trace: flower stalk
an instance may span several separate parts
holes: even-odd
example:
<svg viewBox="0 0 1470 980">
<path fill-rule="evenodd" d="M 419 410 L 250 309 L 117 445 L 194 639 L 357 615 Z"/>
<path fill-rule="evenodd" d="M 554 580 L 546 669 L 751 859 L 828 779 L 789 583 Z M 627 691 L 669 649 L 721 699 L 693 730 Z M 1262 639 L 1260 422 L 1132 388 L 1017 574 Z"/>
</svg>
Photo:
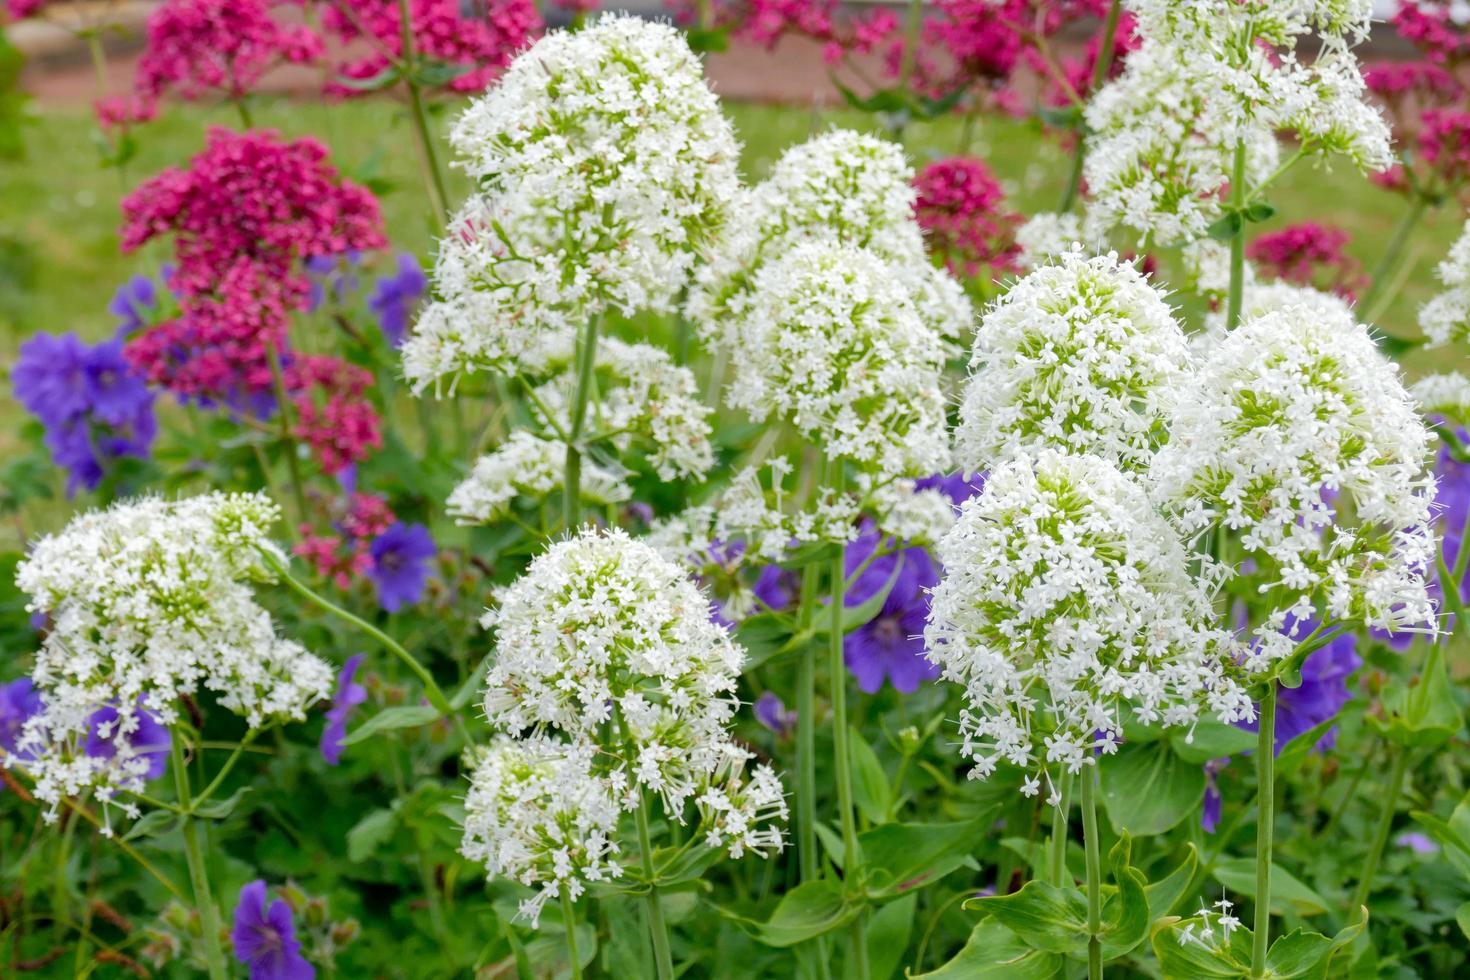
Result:
<svg viewBox="0 0 1470 980">
<path fill-rule="evenodd" d="M 589 318 L 578 348 L 577 381 L 571 418 L 566 438 L 563 509 L 563 525 L 568 532 L 574 532 L 580 522 L 581 440 L 593 383 L 599 323 L 597 317 Z"/>
<path fill-rule="evenodd" d="M 1260 704 L 1257 755 L 1258 789 L 1258 820 L 1256 858 L 1256 886 L 1253 945 L 1250 977 L 1259 978 L 1265 975 L 1269 939 L 1275 792 L 1274 787 L 1274 762 L 1275 722 L 1277 693 L 1275 683 L 1268 684 L 1267 691 Z"/>
<path fill-rule="evenodd" d="M 182 737 L 176 733 L 171 741 L 172 766 L 179 806 L 182 810 L 181 827 L 187 865 L 196 909 L 200 915 L 204 957 L 211 980 L 226 980 L 228 973 L 221 943 L 221 924 L 217 907 L 211 893 L 204 857 L 204 829 L 193 813 L 193 803 L 184 753 Z"/>
<path fill-rule="evenodd" d="M 1088 943 L 1088 980 L 1101 980 L 1102 975 L 1101 922 L 1101 872 L 1100 847 L 1095 798 L 1098 776 L 1094 767 L 1085 768 L 1080 778 L 1082 811 L 1086 860 L 1086 880 Z"/>
<path fill-rule="evenodd" d="M 648 891 L 645 897 L 645 909 L 659 980 L 672 980 L 674 974 L 668 930 L 660 903 L 658 889 L 654 882 L 655 875 L 649 826 L 649 807 L 646 789 L 639 788 L 639 802 L 636 817 L 642 866 L 648 885 Z"/>
</svg>

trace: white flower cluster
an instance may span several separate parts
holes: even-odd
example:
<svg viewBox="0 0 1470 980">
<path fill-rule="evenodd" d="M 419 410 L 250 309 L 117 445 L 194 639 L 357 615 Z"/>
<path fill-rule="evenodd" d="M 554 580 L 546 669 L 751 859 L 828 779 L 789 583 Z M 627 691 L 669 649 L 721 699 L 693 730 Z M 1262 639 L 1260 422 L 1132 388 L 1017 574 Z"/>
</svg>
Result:
<svg viewBox="0 0 1470 980">
<path fill-rule="evenodd" d="M 784 254 L 800 243 L 813 240 L 832 240 L 868 250 L 888 266 L 885 277 L 903 285 L 921 319 L 933 331 L 949 339 L 967 336 L 973 321 L 973 309 L 959 283 L 929 260 L 914 212 L 913 171 L 898 144 L 848 130 L 834 129 L 785 151 L 767 179 L 745 192 L 733 212 L 739 215 L 706 265 L 698 270 L 687 304 L 687 314 L 708 344 L 734 352 L 745 344 L 747 314 L 757 294 L 756 276 L 769 265 L 785 263 Z"/>
<path fill-rule="evenodd" d="M 466 802 L 461 853 L 468 859 L 483 862 L 492 876 L 503 876 L 538 890 L 531 898 L 521 901 L 518 912 L 536 926 L 543 906 L 563 893 L 574 900 L 584 893 L 587 883 L 608 881 L 622 877 L 617 834 L 621 811 L 604 780 L 593 774 L 594 748 L 586 743 L 565 743 L 544 739 L 517 739 L 501 736 L 479 752 Z"/>
<path fill-rule="evenodd" d="M 1202 238 L 1191 242 L 1181 250 L 1185 285 L 1203 299 L 1217 305 L 1223 305 L 1227 299 L 1230 281 L 1230 249 L 1228 244 L 1211 238 Z M 1256 281 L 1255 269 L 1246 261 L 1243 265 L 1243 285 L 1247 293 Z"/>
<path fill-rule="evenodd" d="M 1164 440 L 1175 405 L 1191 378 L 1192 362 L 1185 336 L 1162 294 L 1136 268 L 1112 254 L 1089 258 L 1076 248 L 1023 277 L 986 312 L 975 338 L 970 379 L 964 392 L 956 441 L 956 459 L 966 471 L 982 471 L 1015 454 L 1050 448 L 1098 455 L 1130 471 L 1145 469 L 1155 447 Z"/>
<path fill-rule="evenodd" d="M 1276 165 L 1278 132 L 1293 132 L 1307 153 L 1343 153 L 1363 170 L 1382 170 L 1391 163 L 1388 127 L 1370 103 L 1350 45 L 1366 36 L 1372 6 L 1367 3 L 1303 3 L 1292 0 L 1205 0 L 1184 4 L 1166 0 L 1128 0 L 1126 7 L 1135 15 L 1143 46 L 1129 55 L 1123 74 L 1096 94 L 1085 112 L 1092 135 L 1084 174 L 1094 199 L 1088 213 L 1088 226 L 1099 234 L 1123 224 L 1157 243 L 1183 243 L 1200 237 L 1221 212 L 1222 190 L 1230 182 L 1235 146 L 1245 141 L 1248 183 L 1257 183 Z M 1322 41 L 1320 53 L 1309 62 L 1297 56 L 1298 42 L 1312 34 Z"/>
<path fill-rule="evenodd" d="M 719 232 L 738 189 L 738 143 L 683 36 L 673 27 L 630 16 L 604 16 L 583 30 L 550 32 L 516 58 L 497 84 L 463 113 L 450 135 L 464 169 L 480 188 L 458 213 L 441 245 L 435 276 L 436 296 L 403 348 L 405 376 L 417 390 L 466 370 L 508 370 L 547 340 L 569 332 L 610 307 L 629 315 L 644 309 L 668 311 L 700 254 Z"/>
<path fill-rule="evenodd" d="M 1428 374 L 1410 386 L 1410 393 L 1423 412 L 1447 416 L 1458 421 L 1470 421 L 1470 377 L 1458 372 Z"/>
<path fill-rule="evenodd" d="M 1275 311 L 1296 307 L 1308 309 L 1313 316 L 1336 321 L 1354 318 L 1352 306 L 1339 296 L 1310 287 L 1280 281 L 1256 282 L 1247 277 L 1242 296 L 1241 320 L 1253 319 Z M 1202 363 L 1208 359 L 1215 346 L 1226 338 L 1225 311 L 1222 306 L 1206 314 L 1204 318 L 1204 329 L 1190 337 L 1191 348 L 1198 362 Z"/>
<path fill-rule="evenodd" d="M 1293 641 L 1282 633 L 1288 614 L 1298 621 L 1310 620 L 1319 601 L 1332 618 L 1359 621 L 1388 629 L 1433 630 L 1434 608 L 1426 592 L 1424 572 L 1435 551 L 1429 523 L 1435 484 L 1426 471 L 1429 437 L 1393 365 L 1378 351 L 1366 329 L 1347 315 L 1309 306 L 1291 306 L 1245 321 L 1216 347 L 1200 371 L 1191 397 L 1180 405 L 1169 444 L 1156 456 L 1150 475 L 1160 497 L 1187 534 L 1220 525 L 1238 533 L 1263 598 L 1271 610 L 1242 666 L 1257 675 L 1291 652 Z"/>
<path fill-rule="evenodd" d="M 648 344 L 630 344 L 613 337 L 599 338 L 595 359 L 597 390 L 587 409 L 587 433 L 607 433 L 606 443 L 625 453 L 637 437 L 651 448 L 644 458 L 662 479 L 691 478 L 702 480 L 713 464 L 709 408 L 702 403 L 693 373 L 686 367 L 675 364 L 667 351 Z M 536 389 L 536 411 L 547 410 L 564 426 L 568 424 L 576 388 L 573 345 L 569 341 L 548 352 L 547 369 L 558 373 Z"/>
<path fill-rule="evenodd" d="M 1056 764 L 1074 773 L 1094 761 L 1093 749 L 1114 750 L 1128 712 L 1145 724 L 1192 725 L 1206 704 L 1225 722 L 1253 716 L 1246 694 L 1225 677 L 1207 582 L 1191 573 L 1188 555 L 1174 529 L 1152 506 L 1143 487 L 1105 459 L 1047 450 L 1010 459 L 990 472 L 981 495 L 964 503 L 957 523 L 936 549 L 946 575 L 935 589 L 925 638 L 929 657 L 966 691 L 967 708 L 959 719 L 964 753 L 975 761 L 974 776 L 987 778 L 1002 760 L 1033 771 L 1027 791 L 1040 788 L 1035 772 Z"/>
<path fill-rule="evenodd" d="M 76 516 L 62 532 L 40 539 L 17 571 L 17 586 L 32 597 L 28 609 L 49 614 L 51 626 L 37 655 L 32 679 L 44 696 L 45 709 L 28 723 L 19 748 L 35 757 L 36 795 L 52 804 L 90 788 L 107 801 L 119 790 L 139 791 L 150 760 L 138 753 L 128 738 L 148 715 L 165 726 L 177 719 L 176 697 L 205 687 L 255 728 L 272 719 L 302 718 L 308 706 L 330 694 L 334 680 L 332 667 L 276 633 L 270 614 L 255 601 L 249 582 L 269 578 L 260 551 L 285 559 L 266 531 L 279 517 L 278 507 L 264 495 L 214 493 L 176 501 L 147 497 Z M 112 751 L 105 757 L 84 752 L 95 714 L 109 709 L 116 714 L 111 733 Z"/>
<path fill-rule="evenodd" d="M 1076 213 L 1038 212 L 1016 229 L 1015 240 L 1021 250 L 1016 263 L 1025 270 L 1031 270 L 1053 258 L 1071 250 L 1074 245 L 1081 244 L 1084 238 L 1081 219 Z"/>
<path fill-rule="evenodd" d="M 1437 347 L 1470 340 L 1470 222 L 1468 222 L 1446 257 L 1437 267 L 1437 275 L 1445 289 L 1422 306 L 1419 312 L 1419 324 L 1428 340 L 1428 346 Z"/>
<path fill-rule="evenodd" d="M 735 343 L 734 378 L 727 396 L 731 405 L 745 409 L 758 420 L 773 415 L 787 420 L 831 457 L 849 460 L 863 469 L 891 475 L 921 475 L 949 469 L 949 451 L 940 375 L 944 358 L 940 338 L 919 316 L 903 287 L 889 275 L 884 262 L 870 251 L 826 239 L 800 244 L 758 272 L 745 330 Z"/>
<path fill-rule="evenodd" d="M 599 789 L 581 788 L 571 800 L 559 799 L 555 786 L 539 788 L 524 811 L 533 822 L 541 812 L 559 812 L 594 798 L 626 811 L 636 809 L 645 790 L 660 796 L 670 819 L 682 820 L 685 804 L 695 801 L 709 845 L 727 847 L 732 856 L 781 848 L 786 807 L 778 779 L 763 765 L 747 778 L 743 768 L 750 755 L 732 742 L 727 729 L 739 704 L 733 693 L 745 653 L 712 618 L 710 601 L 679 567 L 621 530 L 587 530 L 539 555 L 521 576 L 498 595 L 498 606 L 481 621 L 496 632 L 496 662 L 487 675 L 484 709 L 495 729 L 516 739 L 547 740 L 576 747 L 561 750 L 589 761 L 575 772 L 575 782 L 595 781 Z M 496 793 L 474 794 L 466 801 L 478 840 L 466 824 L 466 854 L 484 856 L 480 843 L 500 832 L 497 852 L 529 853 L 537 845 L 496 804 L 503 776 L 485 777 Z M 577 866 L 563 861 L 567 873 L 542 879 L 549 894 L 566 887 Z M 598 817 L 610 837 L 616 816 Z"/>
<path fill-rule="evenodd" d="M 469 477 L 457 486 L 447 499 L 447 512 L 461 525 L 487 524 L 511 512 L 513 503 L 520 496 L 543 502 L 562 487 L 566 452 L 564 443 L 544 439 L 525 430 L 511 432 L 505 443 L 476 462 Z M 590 459 L 583 459 L 579 494 L 583 503 L 600 506 L 623 502 L 631 498 L 632 490 L 620 475 Z"/>
</svg>

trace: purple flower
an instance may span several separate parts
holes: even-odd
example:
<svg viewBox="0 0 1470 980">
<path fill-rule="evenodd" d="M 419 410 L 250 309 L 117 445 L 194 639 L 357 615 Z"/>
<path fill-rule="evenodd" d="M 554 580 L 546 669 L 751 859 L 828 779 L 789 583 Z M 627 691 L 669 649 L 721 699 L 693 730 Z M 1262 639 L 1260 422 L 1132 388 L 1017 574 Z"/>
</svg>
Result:
<svg viewBox="0 0 1470 980">
<path fill-rule="evenodd" d="M 347 724 L 358 706 L 367 700 L 367 690 L 354 679 L 364 658 L 364 654 L 356 654 L 347 660 L 338 676 L 336 689 L 331 706 L 326 712 L 327 722 L 320 739 L 319 747 L 322 756 L 329 765 L 335 766 L 340 762 Z"/>
<path fill-rule="evenodd" d="M 86 373 L 88 348 L 75 333 L 70 333 L 59 336 L 41 333 L 36 335 L 20 346 L 18 359 L 11 375 L 16 399 L 29 411 L 48 426 L 85 414 L 90 406 Z"/>
<path fill-rule="evenodd" d="M 983 489 L 985 481 L 985 473 L 967 475 L 961 472 L 951 474 L 937 474 L 917 480 L 914 485 L 915 492 L 930 489 L 937 489 L 950 499 L 957 511 L 964 501 L 978 495 Z"/>
<path fill-rule="evenodd" d="M 798 577 L 793 570 L 771 565 L 762 569 L 754 586 L 753 592 L 757 599 L 772 611 L 783 611 L 791 607 L 797 600 Z"/>
<path fill-rule="evenodd" d="M 927 590 L 939 583 L 938 565 L 924 548 L 912 547 L 871 560 L 848 589 L 843 604 L 853 608 L 875 597 L 893 577 L 893 585 L 876 616 L 844 638 L 845 661 L 864 693 L 876 693 L 887 678 L 900 693 L 912 693 L 924 681 L 939 677 L 939 668 L 925 657 L 922 636 L 928 613 L 929 599 Z M 850 579 L 886 541 L 872 524 L 866 524 L 858 538 L 845 547 L 844 571 Z"/>
<path fill-rule="evenodd" d="M 370 544 L 371 565 L 367 573 L 376 585 L 380 605 L 389 612 L 395 612 L 403 606 L 417 602 L 422 595 L 429 576 L 429 563 L 437 553 L 434 542 L 427 528 L 420 524 L 406 525 L 397 521 Z"/>
<path fill-rule="evenodd" d="M 9 753 L 16 753 L 18 740 L 25 722 L 42 709 L 42 699 L 29 677 L 23 677 L 0 686 L 0 747 Z"/>
<path fill-rule="evenodd" d="M 107 309 L 119 318 L 118 337 L 125 337 L 141 329 L 159 307 L 158 287 L 151 278 L 137 273 L 117 289 Z"/>
<path fill-rule="evenodd" d="M 341 253 L 332 255 L 316 255 L 306 258 L 303 263 L 308 275 L 310 286 L 306 308 L 307 312 L 315 312 L 330 297 L 331 303 L 339 303 L 344 296 L 357 288 L 359 282 L 353 270 L 361 261 L 361 253 L 355 249 Z"/>
<path fill-rule="evenodd" d="M 367 302 L 369 307 L 378 319 L 380 327 L 392 346 L 396 347 L 401 343 L 407 329 L 409 316 L 417 302 L 426 294 L 427 280 L 415 256 L 402 252 L 397 258 L 397 272 L 379 279 Z"/>
<path fill-rule="evenodd" d="M 136 726 L 133 731 L 123 734 L 116 731 L 120 712 L 112 705 L 101 708 L 91 716 L 84 751 L 89 757 L 110 759 L 116 756 L 119 738 L 123 739 L 132 749 L 135 757 L 144 757 L 149 765 L 143 774 L 145 779 L 152 780 L 162 776 L 167 767 L 170 739 L 170 732 L 152 713 L 141 707 L 141 697 L 135 714 Z"/>
<path fill-rule="evenodd" d="M 241 888 L 232 934 L 236 959 L 249 965 L 251 980 L 312 980 L 315 976 L 314 967 L 302 957 L 290 907 L 284 900 L 277 898 L 267 908 L 267 891 L 264 881 L 257 879 Z"/>
<path fill-rule="evenodd" d="M 781 738 L 789 737 L 796 724 L 797 716 L 795 711 L 787 709 L 778 695 L 769 690 L 762 693 L 754 703 L 753 711 L 756 718 L 760 723 Z"/>
<path fill-rule="evenodd" d="M 1357 637 L 1351 633 L 1342 633 L 1307 657 L 1301 668 L 1301 685 L 1295 689 L 1277 685 L 1277 705 L 1274 750 L 1278 756 L 1287 743 L 1297 736 L 1336 716 L 1352 696 L 1346 680 L 1363 663 L 1356 649 Z M 1326 751 L 1335 745 L 1336 726 L 1325 733 L 1315 746 L 1317 751 Z M 1308 620 L 1296 634 L 1305 637 L 1316 629 L 1317 623 Z M 1238 722 L 1240 728 L 1252 731 L 1258 730 L 1257 722 Z M 1286 629 L 1293 628 L 1289 621 Z"/>
<path fill-rule="evenodd" d="M 101 482 L 110 461 L 126 456 L 147 457 L 157 430 L 153 408 L 154 396 L 124 358 L 122 340 L 113 339 L 88 348 L 73 333 L 58 337 L 41 334 L 24 344 L 12 376 L 16 397 L 46 428 L 45 442 L 55 462 L 68 471 L 67 492 L 72 495 L 80 488 L 93 489 Z"/>
<path fill-rule="evenodd" d="M 1226 757 L 1205 762 L 1204 769 L 1206 778 L 1201 815 L 1201 826 L 1205 833 L 1214 833 L 1221 818 L 1223 799 L 1217 784 L 1217 775 L 1229 764 L 1230 758 Z"/>
<path fill-rule="evenodd" d="M 1439 847 L 1433 840 L 1423 833 L 1412 831 L 1408 831 L 1394 838 L 1394 843 L 1399 846 L 1407 848 L 1417 854 L 1433 854 L 1439 852 Z"/>
</svg>

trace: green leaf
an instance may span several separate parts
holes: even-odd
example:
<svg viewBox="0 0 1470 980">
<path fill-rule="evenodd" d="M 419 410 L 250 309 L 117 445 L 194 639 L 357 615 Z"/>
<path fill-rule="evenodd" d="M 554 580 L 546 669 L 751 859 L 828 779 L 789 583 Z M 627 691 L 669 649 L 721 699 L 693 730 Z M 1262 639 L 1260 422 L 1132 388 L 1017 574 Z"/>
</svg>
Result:
<svg viewBox="0 0 1470 980">
<path fill-rule="evenodd" d="M 1337 723 L 1337 719 L 1333 717 L 1294 737 L 1283 746 L 1275 761 L 1275 771 L 1277 780 L 1288 779 L 1300 770 L 1306 759 L 1327 732 Z"/>
<path fill-rule="evenodd" d="M 1268 220 L 1276 214 L 1276 207 L 1264 201 L 1259 201 L 1247 207 L 1244 212 L 1245 219 L 1250 222 L 1257 223 Z"/>
<path fill-rule="evenodd" d="M 480 690 L 483 679 L 491 661 L 491 657 L 487 655 L 475 669 L 450 699 L 450 706 L 457 711 L 463 710 Z"/>
<path fill-rule="evenodd" d="M 866 892 L 872 901 L 885 901 L 929 885 L 960 867 L 971 859 L 971 852 L 982 839 L 978 820 L 937 824 L 908 824 L 892 823 L 873 828 L 858 837 L 864 863 Z"/>
<path fill-rule="evenodd" d="M 393 86 L 401 77 L 401 73 L 397 66 L 389 65 L 379 72 L 366 78 L 354 78 L 343 76 L 339 76 L 335 79 L 336 83 L 348 89 L 363 92 L 377 91 Z"/>
<path fill-rule="evenodd" d="M 1235 755 L 1254 749 L 1257 741 L 1256 733 L 1222 723 L 1212 718 L 1203 718 L 1195 727 L 1191 736 L 1170 736 L 1170 745 L 1175 754 L 1186 763 L 1200 765 L 1212 760 Z"/>
<path fill-rule="evenodd" d="M 1446 743 L 1461 730 L 1462 716 L 1447 674 L 1443 656 L 1432 655 L 1416 685 L 1399 682 L 1392 683 L 1383 693 L 1384 720 L 1370 715 L 1368 721 L 1389 741 L 1402 747 L 1437 747 Z"/>
<path fill-rule="evenodd" d="M 867 926 L 867 937 L 868 955 L 871 980 L 886 980 L 898 969 L 909 942 L 918 897 L 917 893 L 911 893 L 884 906 L 873 915 Z"/>
<path fill-rule="evenodd" d="M 786 645 L 793 632 L 793 623 L 790 617 L 781 614 L 766 612 L 747 617 L 738 624 L 735 631 L 735 639 L 747 650 L 747 658 L 742 669 L 747 671 L 766 662 L 779 653 L 785 652 Z"/>
<path fill-rule="evenodd" d="M 252 786 L 241 786 L 229 797 L 223 800 L 208 801 L 201 805 L 196 806 L 193 811 L 194 815 L 202 819 L 215 820 L 223 820 L 231 814 L 243 798 L 252 791 Z"/>
<path fill-rule="evenodd" d="M 1183 762 L 1165 742 L 1137 746 L 1125 744 L 1117 753 L 1102 759 L 1100 778 L 1103 799 L 1110 821 L 1117 832 L 1141 836 L 1155 835 L 1170 829 L 1198 810 L 1205 789 L 1205 773 L 1199 765 Z"/>
<path fill-rule="evenodd" d="M 468 63 L 459 63 L 436 60 L 424 60 L 414 73 L 415 80 L 422 86 L 433 88 L 445 85 L 470 71 L 473 66 Z"/>
<path fill-rule="evenodd" d="M 1185 894 L 1193 880 L 1198 864 L 1198 853 L 1192 844 L 1187 846 L 1186 858 L 1166 877 L 1147 886 L 1146 894 L 1150 918 L 1154 923 L 1168 915 Z"/>
<path fill-rule="evenodd" d="M 853 801 L 868 823 L 879 824 L 885 823 L 892 801 L 891 787 L 888 778 L 871 746 L 862 738 L 860 733 L 855 727 L 850 729 L 849 746 L 853 785 Z"/>
<path fill-rule="evenodd" d="M 1455 914 L 1456 921 L 1461 930 L 1463 935 L 1470 940 L 1470 902 L 1465 902 L 1458 907 Z"/>
<path fill-rule="evenodd" d="M 1308 933 L 1299 928 L 1277 939 L 1269 948 L 1266 959 L 1266 972 L 1268 976 L 1285 980 L 1325 980 L 1333 954 L 1354 941 L 1366 926 L 1366 915 L 1357 922 L 1343 929 L 1331 938 L 1315 933 Z"/>
<path fill-rule="evenodd" d="M 1180 941 L 1186 930 L 1192 926 L 1194 935 L 1198 935 L 1202 923 L 1199 918 L 1183 919 L 1167 919 L 1154 930 L 1151 942 L 1164 977 L 1194 980 L 1235 980 L 1248 976 L 1252 951 L 1252 935 L 1245 927 L 1232 930 L 1228 944 L 1221 941 L 1221 931 L 1216 923 L 1211 922 L 1217 946 L 1192 940 Z"/>
<path fill-rule="evenodd" d="M 396 814 L 392 810 L 383 808 L 371 811 L 356 823 L 346 834 L 348 859 L 355 863 L 361 862 L 372 856 L 378 847 L 393 835 L 397 822 Z"/>
<path fill-rule="evenodd" d="M 755 932 L 756 938 L 767 945 L 779 948 L 786 948 L 808 940 L 845 925 L 859 913 L 860 907 L 846 903 L 840 882 L 828 879 L 822 879 L 801 884 L 781 898 L 769 921 L 759 924 Z"/>
<path fill-rule="evenodd" d="M 378 734 L 388 731 L 425 725 L 439 717 L 439 713 L 430 705 L 409 705 L 387 708 L 379 712 L 346 736 L 341 743 L 345 746 L 356 744 Z"/>
<path fill-rule="evenodd" d="M 126 842 L 146 838 L 159 837 L 171 832 L 177 825 L 179 819 L 177 814 L 170 810 L 152 810 L 138 819 L 121 839 Z"/>
<path fill-rule="evenodd" d="M 1103 932 L 1103 956 L 1105 960 L 1113 960 L 1128 954 L 1147 938 L 1151 918 L 1146 893 L 1147 880 L 1143 873 L 1130 865 L 1131 842 L 1126 833 L 1109 854 L 1110 864 L 1117 890 L 1108 897 L 1102 910 Z"/>
<path fill-rule="evenodd" d="M 1321 914 L 1328 910 L 1325 900 L 1312 889 L 1278 865 L 1273 864 L 1271 883 L 1271 910 L 1273 914 L 1283 915 L 1289 910 L 1299 915 L 1307 916 Z M 1220 862 L 1213 870 L 1213 877 L 1224 886 L 1252 899 L 1256 893 L 1256 866 L 1254 858 L 1243 857 Z"/>
<path fill-rule="evenodd" d="M 1077 956 L 1085 953 L 1087 942 L 1086 904 L 1082 893 L 1075 888 L 1063 889 L 1034 878 L 1020 890 L 1011 894 L 973 899 L 965 907 L 975 906 L 1012 931 L 1031 947 L 1049 952 Z"/>
<path fill-rule="evenodd" d="M 1234 238 L 1240 231 L 1243 226 L 1241 215 L 1237 211 L 1228 211 L 1208 227 L 1206 232 L 1209 237 L 1220 241 L 1228 241 Z"/>
<path fill-rule="evenodd" d="M 1444 857 L 1470 882 L 1470 792 L 1467 792 L 1453 811 L 1448 821 L 1425 811 L 1411 811 L 1411 815 L 1441 847 Z"/>
<path fill-rule="evenodd" d="M 684 30 L 685 37 L 690 47 L 695 53 L 722 52 L 727 50 L 729 42 L 729 28 L 723 28 L 703 29 L 692 26 Z"/>
<path fill-rule="evenodd" d="M 911 980 L 1053 980 L 1064 962 L 1062 955 L 1031 948 L 1015 933 L 994 918 L 987 918 L 975 926 L 965 945 L 955 957 L 934 971 L 912 976 Z"/>
</svg>

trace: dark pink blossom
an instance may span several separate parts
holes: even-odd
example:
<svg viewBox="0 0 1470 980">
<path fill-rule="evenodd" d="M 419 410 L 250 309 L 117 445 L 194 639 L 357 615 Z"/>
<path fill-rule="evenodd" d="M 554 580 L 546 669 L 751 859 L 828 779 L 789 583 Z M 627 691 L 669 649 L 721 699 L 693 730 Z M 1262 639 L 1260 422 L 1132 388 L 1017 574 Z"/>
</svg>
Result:
<svg viewBox="0 0 1470 980">
<path fill-rule="evenodd" d="M 1342 229 L 1313 222 L 1302 222 L 1259 237 L 1250 244 L 1247 251 L 1249 258 L 1267 274 L 1290 283 L 1331 291 L 1350 300 L 1367 283 L 1361 264 L 1345 252 L 1350 236 Z"/>
<path fill-rule="evenodd" d="M 984 266 L 1000 272 L 1016 272 L 1014 262 L 1020 251 L 1013 234 L 1023 218 L 1005 206 L 1004 193 L 999 183 L 982 161 L 973 158 L 955 157 L 933 162 L 924 167 L 915 178 L 916 191 L 915 214 L 931 250 L 957 275 L 976 276 Z"/>
</svg>

